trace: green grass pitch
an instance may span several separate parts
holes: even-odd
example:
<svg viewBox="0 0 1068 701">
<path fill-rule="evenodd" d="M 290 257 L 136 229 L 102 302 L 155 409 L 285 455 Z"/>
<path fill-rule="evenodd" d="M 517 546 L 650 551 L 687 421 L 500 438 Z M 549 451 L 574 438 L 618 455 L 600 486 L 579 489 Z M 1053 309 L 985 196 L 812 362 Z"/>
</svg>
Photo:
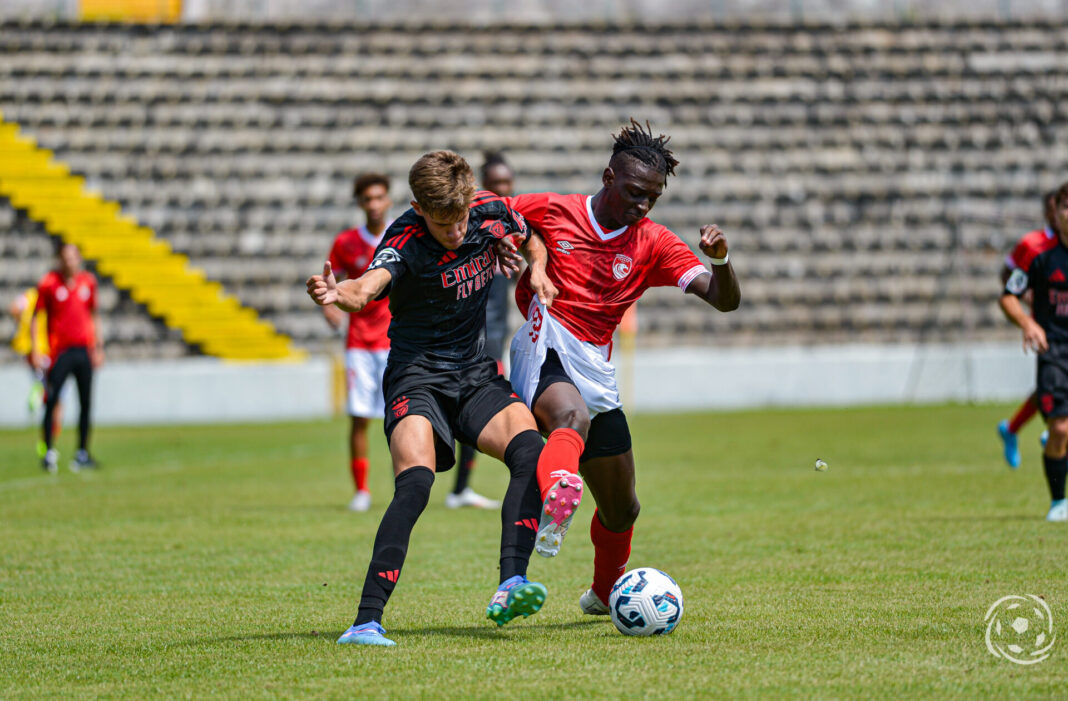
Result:
<svg viewBox="0 0 1068 701">
<path fill-rule="evenodd" d="M 498 629 L 483 617 L 497 578 L 498 513 L 446 510 L 442 504 L 453 475 L 443 474 L 412 539 L 407 564 L 383 622 L 399 646 L 389 649 L 335 645 L 335 639 L 352 621 L 377 522 L 393 490 L 379 426 L 373 428 L 372 482 L 375 504 L 370 514 L 350 514 L 344 421 L 253 426 L 101 428 L 93 440 L 101 471 L 74 475 L 66 469 L 76 431 L 61 435 L 62 469 L 57 477 L 38 471 L 31 431 L 0 431 L 0 698 L 532 698 L 1064 698 L 1068 676 L 1068 526 L 1043 522 L 1048 505 L 1035 423 L 1022 434 L 1023 467 L 1014 473 L 1003 466 L 994 426 L 1006 406 L 789 410 L 632 417 L 642 510 L 630 564 L 659 567 L 681 582 L 687 608 L 677 631 L 664 638 L 626 639 L 604 618 L 583 617 L 576 604 L 592 573 L 588 526 L 594 504 L 585 502 L 558 559 L 532 558 L 530 576 L 547 584 L 550 598 L 539 614 Z M 986 609 L 1003 595 L 1040 594 L 1050 605 L 1058 638 L 1049 660 L 1025 668 L 991 656 L 984 643 Z M 472 479 L 476 490 L 499 497 L 507 480 L 503 466 L 483 457 Z M 812 469 L 817 457 L 830 463 L 828 473 Z"/>
</svg>

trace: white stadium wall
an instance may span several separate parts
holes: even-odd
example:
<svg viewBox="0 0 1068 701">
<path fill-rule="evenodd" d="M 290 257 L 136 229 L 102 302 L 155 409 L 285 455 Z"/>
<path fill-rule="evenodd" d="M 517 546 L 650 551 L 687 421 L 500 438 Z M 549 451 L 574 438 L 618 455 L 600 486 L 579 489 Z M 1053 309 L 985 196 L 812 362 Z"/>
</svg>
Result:
<svg viewBox="0 0 1068 701">
<path fill-rule="evenodd" d="M 1034 384 L 1034 360 L 1013 344 L 972 345 L 830 346 L 816 347 L 640 350 L 632 357 L 615 357 L 625 402 L 630 412 L 667 412 L 783 406 L 826 406 L 1012 400 L 1022 398 Z M 170 361 L 117 363 L 101 367 L 94 384 L 94 419 L 99 425 L 240 422 L 318 419 L 332 415 L 334 376 L 329 359 L 319 358 L 295 364 L 228 364 L 203 357 Z M 0 366 L 0 426 L 17 427 L 31 424 L 24 399 L 29 391 L 29 374 L 24 366 Z M 71 381 L 66 396 L 66 421 L 76 422 L 76 392 Z"/>
</svg>

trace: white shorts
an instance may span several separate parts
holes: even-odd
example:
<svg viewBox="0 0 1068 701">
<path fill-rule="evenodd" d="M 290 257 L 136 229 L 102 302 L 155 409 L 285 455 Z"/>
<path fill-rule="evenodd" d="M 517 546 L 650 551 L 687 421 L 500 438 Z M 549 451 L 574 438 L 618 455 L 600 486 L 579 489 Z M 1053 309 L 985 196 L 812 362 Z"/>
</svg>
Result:
<svg viewBox="0 0 1068 701">
<path fill-rule="evenodd" d="M 550 348 L 555 350 L 566 372 L 577 388 L 589 411 L 591 417 L 621 407 L 614 366 L 608 361 L 610 345 L 599 346 L 580 341 L 550 315 L 535 295 L 528 309 L 526 323 L 518 330 L 511 343 L 511 381 L 516 394 L 530 407 L 539 383 L 542 365 Z"/>
<path fill-rule="evenodd" d="M 369 418 L 382 418 L 384 414 L 384 401 L 382 387 L 382 380 L 389 353 L 389 349 L 381 350 L 347 349 L 345 355 L 347 398 L 347 411 L 350 416 Z"/>
</svg>

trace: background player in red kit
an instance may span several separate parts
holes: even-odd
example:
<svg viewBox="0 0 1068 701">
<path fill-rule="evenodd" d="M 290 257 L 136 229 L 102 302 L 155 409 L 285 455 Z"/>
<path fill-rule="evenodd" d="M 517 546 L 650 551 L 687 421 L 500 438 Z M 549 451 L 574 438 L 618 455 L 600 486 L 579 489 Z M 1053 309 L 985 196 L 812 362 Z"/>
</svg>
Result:
<svg viewBox="0 0 1068 701">
<path fill-rule="evenodd" d="M 1004 286 L 1014 270 L 1021 269 L 1027 272 L 1031 262 L 1038 254 L 1056 245 L 1057 235 L 1054 211 L 1056 191 L 1049 191 L 1043 197 L 1044 216 L 1046 223 L 1045 228 L 1032 231 L 1023 236 L 1006 258 L 1001 271 L 1001 282 Z M 1001 420 L 997 427 L 1003 446 L 1004 457 L 1010 468 L 1015 469 L 1019 467 L 1021 460 L 1018 444 L 1017 434 L 1037 411 L 1036 397 L 1033 393 L 1018 408 L 1011 419 Z"/>
<path fill-rule="evenodd" d="M 43 436 L 46 452 L 41 464 L 44 469 L 54 473 L 58 468 L 58 452 L 53 445 L 54 433 L 53 417 L 63 385 L 69 375 L 73 374 L 77 384 L 80 408 L 79 423 L 79 448 L 70 466 L 73 471 L 97 467 L 88 450 L 93 370 L 103 362 L 103 352 L 97 331 L 96 280 L 92 274 L 82 269 L 82 260 L 78 248 L 73 244 L 58 242 L 56 249 L 59 264 L 56 269 L 46 273 L 39 283 L 35 311 L 47 313 L 47 328 L 51 358 L 45 358 L 35 351 L 30 359 L 36 369 L 47 369 L 43 426 Z M 31 324 L 31 347 L 36 348 L 36 324 Z"/>
<path fill-rule="evenodd" d="M 522 214 L 549 250 L 548 277 L 559 293 L 549 310 L 533 296 L 530 281 L 537 264 L 519 280 L 516 298 L 528 321 L 513 338 L 511 380 L 516 391 L 531 407 L 541 429 L 551 433 L 538 465 L 538 479 L 544 502 L 536 547 L 541 555 L 554 556 L 569 524 L 571 508 L 561 514 L 555 503 L 573 504 L 575 495 L 568 473 L 579 470 L 597 505 L 590 527 L 595 551 L 593 585 L 579 600 L 584 613 L 606 614 L 609 591 L 628 561 L 633 527 L 639 511 L 629 429 L 622 409 L 613 366 L 609 363 L 612 334 L 626 310 L 651 286 L 675 286 L 724 312 L 736 309 L 741 298 L 738 283 L 728 259 L 727 240 L 715 225 L 703 226 L 698 244 L 713 265 L 711 272 L 676 234 L 646 218 L 663 191 L 678 162 L 666 147 L 668 137 L 656 137 L 633 120 L 615 136 L 613 154 L 602 176 L 603 188 L 594 196 L 545 193 L 510 197 L 507 204 Z"/>
<path fill-rule="evenodd" d="M 367 485 L 367 476 L 369 468 L 367 428 L 371 418 L 383 418 L 384 408 L 381 385 L 389 351 L 388 327 L 391 319 L 387 300 L 370 301 L 359 313 L 348 314 L 349 324 L 346 339 L 345 361 L 347 398 L 346 409 L 351 418 L 350 439 L 350 466 L 355 492 L 347 508 L 353 511 L 367 511 L 371 505 L 371 495 Z M 344 231 L 337 235 L 328 257 L 337 279 L 356 279 L 366 271 L 383 236 L 391 222 L 387 217 L 391 206 L 389 176 L 377 173 L 364 173 L 354 180 L 354 195 L 367 220 L 365 226 Z M 340 328 L 346 314 L 331 304 L 322 308 L 325 317 L 334 328 Z"/>
<path fill-rule="evenodd" d="M 1068 182 L 1055 192 L 1054 219 L 1057 236 L 1053 244 L 1033 257 L 1028 267 L 1014 269 L 1007 282 L 999 303 L 1010 320 L 1022 329 L 1024 349 L 1037 352 L 1037 405 L 1047 422 L 1049 434 L 1044 450 L 1044 468 L 1051 496 L 1051 506 L 1047 516 L 1047 521 L 1068 522 L 1068 504 L 1065 499 L 1065 483 L 1068 464 L 1066 457 L 1068 450 Z M 1027 315 L 1019 298 L 1028 292 L 1032 293 L 1032 316 Z"/>
</svg>

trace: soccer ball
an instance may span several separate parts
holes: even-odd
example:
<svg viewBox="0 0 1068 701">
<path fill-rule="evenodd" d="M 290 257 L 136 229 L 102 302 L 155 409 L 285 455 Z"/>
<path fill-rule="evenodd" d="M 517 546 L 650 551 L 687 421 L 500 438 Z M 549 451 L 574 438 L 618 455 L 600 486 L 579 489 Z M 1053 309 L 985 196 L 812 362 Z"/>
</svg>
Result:
<svg viewBox="0 0 1068 701">
<path fill-rule="evenodd" d="M 664 572 L 653 568 L 637 568 L 624 573 L 614 584 L 608 602 L 611 618 L 618 630 L 625 635 L 640 636 L 663 635 L 671 632 L 677 625 L 683 613 L 683 595 L 676 581 Z"/>
</svg>

